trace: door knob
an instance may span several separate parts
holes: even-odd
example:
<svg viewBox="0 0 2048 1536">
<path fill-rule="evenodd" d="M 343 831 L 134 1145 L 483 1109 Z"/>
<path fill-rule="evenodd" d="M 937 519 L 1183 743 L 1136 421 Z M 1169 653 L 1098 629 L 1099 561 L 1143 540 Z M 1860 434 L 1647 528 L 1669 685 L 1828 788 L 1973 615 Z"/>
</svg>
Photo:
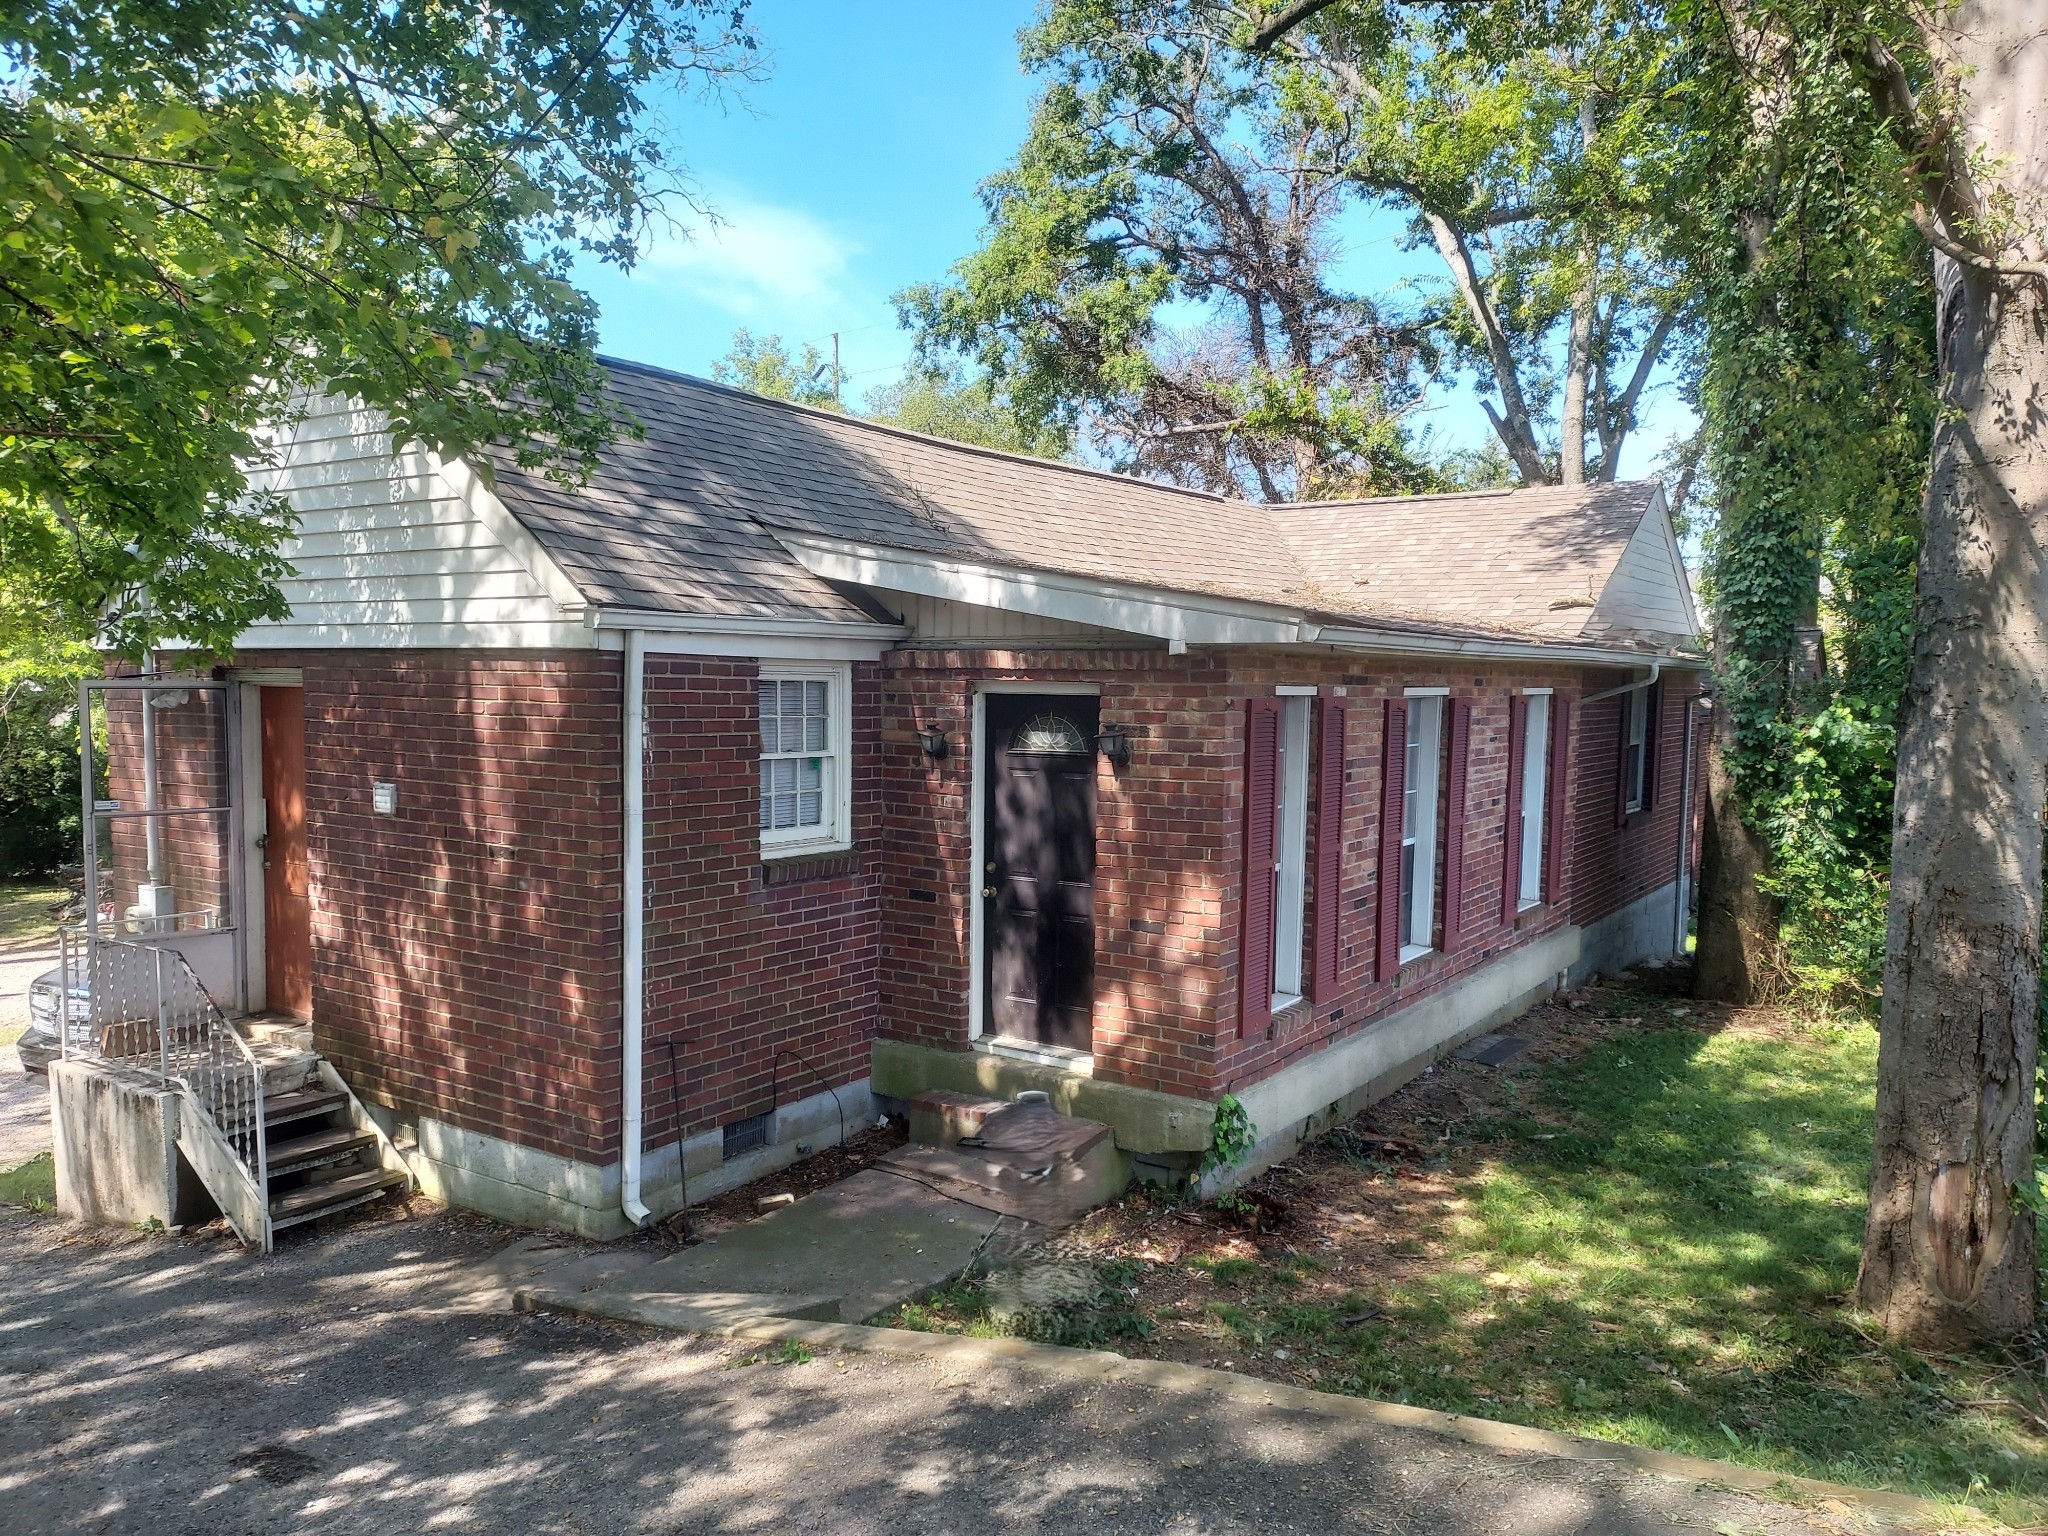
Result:
<svg viewBox="0 0 2048 1536">
<path fill-rule="evenodd" d="M 984 898 L 992 898 L 996 896 L 997 892 L 996 887 L 992 885 L 988 885 L 983 887 L 982 894 Z"/>
</svg>

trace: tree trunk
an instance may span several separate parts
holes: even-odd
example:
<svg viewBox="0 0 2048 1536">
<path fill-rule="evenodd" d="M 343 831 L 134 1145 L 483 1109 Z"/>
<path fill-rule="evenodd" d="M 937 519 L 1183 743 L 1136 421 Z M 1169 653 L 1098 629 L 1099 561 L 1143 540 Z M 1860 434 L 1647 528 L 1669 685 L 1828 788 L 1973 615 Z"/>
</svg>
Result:
<svg viewBox="0 0 2048 1536">
<path fill-rule="evenodd" d="M 2014 1196 L 2033 1164 L 2042 928 L 2043 799 L 2048 789 L 2048 436 L 2040 403 L 2048 393 L 2048 284 L 1938 258 L 1942 409 L 1934 439 L 1917 588 L 1917 638 L 1900 738 L 1877 1099 L 1876 1158 L 1858 1299 L 1896 1337 L 1935 1348 L 1973 1337 L 2010 1338 L 2033 1326 L 2037 1302 L 2034 1218 Z M 2006 259 L 2039 261 L 2048 181 L 2041 84 L 2048 75 L 2048 43 L 2029 0 L 1974 0 L 1944 15 L 1937 51 L 1951 60 L 1962 100 L 1955 157 L 1994 167 L 2017 205 L 2019 240 Z"/>
<path fill-rule="evenodd" d="M 1588 254 L 1586 275 L 1573 305 L 1569 323 L 1566 370 L 1560 424 L 1560 484 L 1571 486 L 1585 483 L 1587 476 L 1586 453 L 1588 384 L 1591 367 L 1594 295 L 1592 276 L 1592 256 Z"/>
<path fill-rule="evenodd" d="M 1779 925 L 1778 904 L 1761 890 L 1758 879 L 1770 869 L 1768 844 L 1746 821 L 1726 758 L 1732 749 L 1733 723 L 1726 705 L 1716 705 L 1705 744 L 1706 791 L 1700 847 L 1699 894 L 1693 987 L 1698 998 L 1738 1005 L 1754 1003 L 1766 996 Z"/>
<path fill-rule="evenodd" d="M 2037 1299 L 2033 1216 L 2016 1202 L 2013 1189 L 2032 1169 L 2042 913 L 2043 801 L 2048 779 L 2048 455 L 2037 403 L 2048 390 L 2048 309 L 2037 286 L 1944 264 L 1940 314 L 1946 408 L 1936 430 L 1918 582 L 1919 628 L 1900 742 L 1877 1101 L 1876 1163 L 1858 1297 L 1893 1336 L 1936 1347 L 1972 1336 L 2009 1337 L 2031 1327 Z"/>
</svg>

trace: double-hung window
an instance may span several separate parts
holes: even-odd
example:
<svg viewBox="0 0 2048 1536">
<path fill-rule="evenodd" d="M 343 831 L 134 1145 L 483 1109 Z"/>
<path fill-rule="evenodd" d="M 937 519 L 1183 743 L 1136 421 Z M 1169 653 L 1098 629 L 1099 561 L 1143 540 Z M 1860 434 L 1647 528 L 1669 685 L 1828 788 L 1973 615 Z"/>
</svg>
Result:
<svg viewBox="0 0 2048 1536">
<path fill-rule="evenodd" d="M 1272 1005 L 1276 1011 L 1297 1001 L 1302 996 L 1309 784 L 1309 729 L 1311 697 L 1296 694 L 1281 697 L 1275 826 L 1275 880 Z"/>
<path fill-rule="evenodd" d="M 1445 697 L 1442 693 L 1410 694 L 1407 700 L 1407 733 L 1402 815 L 1400 944 L 1402 964 L 1435 948 L 1436 863 L 1439 840 L 1439 803 Z"/>
<path fill-rule="evenodd" d="M 850 847 L 850 669 L 841 663 L 762 663 L 757 694 L 760 747 L 758 766 L 758 827 L 763 856 L 776 857 L 830 851 Z"/>
<path fill-rule="evenodd" d="M 1653 685 L 1636 688 L 1623 696 L 1622 796 L 1624 814 L 1634 814 L 1646 808 L 1649 794 L 1649 740 Z"/>
<path fill-rule="evenodd" d="M 1541 902 L 1545 828 L 1547 816 L 1551 709 L 1551 697 L 1546 693 L 1532 693 L 1526 697 L 1526 718 L 1521 776 L 1520 829 L 1520 865 L 1518 885 L 1518 907 L 1523 910 Z"/>
</svg>

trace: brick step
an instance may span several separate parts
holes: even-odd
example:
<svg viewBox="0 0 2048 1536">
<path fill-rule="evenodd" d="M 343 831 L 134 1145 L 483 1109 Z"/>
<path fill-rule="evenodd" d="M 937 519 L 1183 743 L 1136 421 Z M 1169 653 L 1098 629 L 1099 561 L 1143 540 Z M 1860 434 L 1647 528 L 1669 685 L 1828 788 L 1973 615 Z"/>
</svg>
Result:
<svg viewBox="0 0 2048 1536">
<path fill-rule="evenodd" d="M 267 1150 L 267 1168 L 272 1178 L 347 1161 L 377 1144 L 375 1136 L 348 1126 L 320 1128 L 284 1139 L 272 1141 Z"/>
<path fill-rule="evenodd" d="M 951 1148 L 964 1136 L 978 1135 L 985 1119 L 1005 1107 L 1007 1101 L 971 1094 L 940 1090 L 928 1090 L 911 1097 L 908 1106 L 909 1136 L 912 1143 Z"/>
<path fill-rule="evenodd" d="M 334 1214 L 381 1197 L 387 1192 L 408 1182 L 405 1174 L 379 1167 L 321 1182 L 308 1184 L 273 1197 L 270 1204 L 273 1231 Z"/>
</svg>

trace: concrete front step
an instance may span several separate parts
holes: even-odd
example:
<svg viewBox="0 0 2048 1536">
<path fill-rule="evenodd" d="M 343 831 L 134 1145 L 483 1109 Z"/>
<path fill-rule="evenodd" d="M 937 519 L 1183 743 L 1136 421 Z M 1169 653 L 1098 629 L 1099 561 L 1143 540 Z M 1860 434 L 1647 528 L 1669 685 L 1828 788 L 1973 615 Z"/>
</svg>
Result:
<svg viewBox="0 0 2048 1536">
<path fill-rule="evenodd" d="M 949 1145 L 908 1145 L 886 1156 L 882 1165 L 927 1183 L 935 1189 L 989 1209 L 1054 1228 L 1073 1224 L 1089 1211 L 1116 1198 L 1131 1181 L 1131 1160 L 1116 1148 L 1105 1124 L 1063 1115 L 1037 1100 L 985 1108 L 983 1104 L 948 1095 L 957 1102 L 925 1105 L 925 1124 L 949 1127 L 972 1120 L 977 1129 Z"/>
</svg>

